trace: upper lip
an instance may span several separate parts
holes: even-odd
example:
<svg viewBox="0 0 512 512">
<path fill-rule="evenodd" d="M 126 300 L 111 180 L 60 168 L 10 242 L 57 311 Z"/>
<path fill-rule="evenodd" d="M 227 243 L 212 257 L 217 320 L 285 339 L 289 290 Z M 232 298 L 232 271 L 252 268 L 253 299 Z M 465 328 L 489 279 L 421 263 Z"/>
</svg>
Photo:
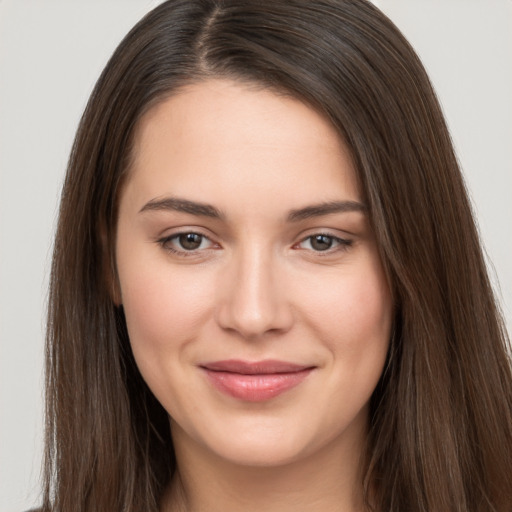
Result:
<svg viewBox="0 0 512 512">
<path fill-rule="evenodd" d="M 287 373 L 298 372 L 315 367 L 311 365 L 303 365 L 284 361 L 274 360 L 250 361 L 236 360 L 226 360 L 210 362 L 199 365 L 208 370 L 214 371 L 236 373 L 248 375 Z"/>
</svg>

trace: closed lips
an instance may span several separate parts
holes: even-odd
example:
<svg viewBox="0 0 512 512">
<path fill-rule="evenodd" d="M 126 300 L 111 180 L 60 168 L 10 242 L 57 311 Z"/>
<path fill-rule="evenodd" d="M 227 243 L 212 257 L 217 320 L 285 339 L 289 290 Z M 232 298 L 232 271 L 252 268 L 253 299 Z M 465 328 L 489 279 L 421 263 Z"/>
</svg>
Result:
<svg viewBox="0 0 512 512">
<path fill-rule="evenodd" d="M 209 380 L 216 389 L 233 398 L 249 402 L 259 402 L 269 400 L 299 385 L 310 373 L 315 367 L 279 361 L 271 360 L 256 362 L 249 362 L 237 360 L 219 361 L 201 365 Z"/>
<path fill-rule="evenodd" d="M 313 366 L 305 365 L 300 365 L 292 363 L 274 360 L 267 360 L 255 362 L 250 362 L 239 360 L 228 360 L 224 361 L 220 361 L 212 362 L 201 365 L 205 369 L 213 371 L 236 373 L 248 375 L 265 374 L 293 373 L 313 368 Z"/>
</svg>

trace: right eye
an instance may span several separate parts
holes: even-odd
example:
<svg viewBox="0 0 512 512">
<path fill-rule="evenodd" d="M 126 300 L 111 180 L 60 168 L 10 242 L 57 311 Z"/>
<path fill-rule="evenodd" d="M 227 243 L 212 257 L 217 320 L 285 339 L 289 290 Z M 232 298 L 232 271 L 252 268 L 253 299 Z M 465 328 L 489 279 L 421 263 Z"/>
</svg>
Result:
<svg viewBox="0 0 512 512">
<path fill-rule="evenodd" d="M 195 232 L 182 232 L 184 233 L 179 233 L 157 240 L 163 248 L 173 253 L 185 256 L 191 253 L 211 248 L 214 244 L 205 236 Z"/>
</svg>

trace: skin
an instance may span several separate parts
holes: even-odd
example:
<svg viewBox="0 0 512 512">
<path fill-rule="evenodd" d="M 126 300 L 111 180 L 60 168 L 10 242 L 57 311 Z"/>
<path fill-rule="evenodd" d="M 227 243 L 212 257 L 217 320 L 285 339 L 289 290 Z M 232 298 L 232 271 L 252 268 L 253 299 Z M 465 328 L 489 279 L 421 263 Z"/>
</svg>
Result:
<svg viewBox="0 0 512 512">
<path fill-rule="evenodd" d="M 366 438 L 368 402 L 382 372 L 390 336 L 392 301 L 349 152 L 329 122 L 314 110 L 295 99 L 250 85 L 222 80 L 211 80 L 187 86 L 149 111 L 138 124 L 132 169 L 121 194 L 116 249 L 120 301 L 123 305 L 135 359 L 151 390 L 169 413 L 178 469 L 161 508 L 165 510 L 251 511 L 356 510 L 361 508 L 360 459 Z M 254 403 L 229 396 L 212 386 L 201 367 L 205 362 L 231 359 L 250 361 L 276 359 L 315 368 L 299 385 L 271 399 Z M 189 233 L 200 234 L 198 249 L 187 251 L 178 235 Z M 303 210 L 309 206 L 342 201 L 346 211 Z M 210 205 L 210 210 L 177 203 L 176 199 Z M 312 236 L 326 235 L 319 245 Z M 175 210 L 177 204 L 186 206 L 187 212 Z"/>
</svg>

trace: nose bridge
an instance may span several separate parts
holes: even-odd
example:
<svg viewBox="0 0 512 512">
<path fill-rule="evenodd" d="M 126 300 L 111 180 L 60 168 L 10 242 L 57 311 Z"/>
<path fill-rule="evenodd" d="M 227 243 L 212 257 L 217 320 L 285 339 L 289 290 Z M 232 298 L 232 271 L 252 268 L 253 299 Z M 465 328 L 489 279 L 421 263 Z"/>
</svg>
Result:
<svg viewBox="0 0 512 512">
<path fill-rule="evenodd" d="M 228 270 L 229 275 L 226 279 L 223 299 L 220 304 L 219 322 L 223 328 L 236 331 L 245 338 L 253 338 L 270 331 L 281 331 L 286 330 L 290 327 L 292 319 L 286 297 L 286 291 L 279 278 L 278 261 L 271 248 L 261 244 L 253 243 L 245 246 L 235 253 Z"/>
</svg>

